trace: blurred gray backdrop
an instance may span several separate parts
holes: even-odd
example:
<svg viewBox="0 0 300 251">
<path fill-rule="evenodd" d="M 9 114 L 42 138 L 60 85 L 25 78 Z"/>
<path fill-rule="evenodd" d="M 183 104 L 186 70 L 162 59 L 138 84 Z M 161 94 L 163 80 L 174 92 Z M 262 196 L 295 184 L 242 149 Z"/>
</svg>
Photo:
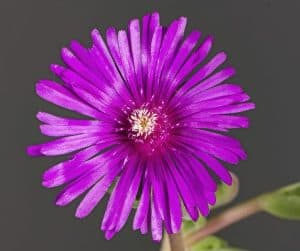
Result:
<svg viewBox="0 0 300 251">
<path fill-rule="evenodd" d="M 70 251 L 103 251 L 136 250 L 151 251 L 158 250 L 158 245 L 153 243 L 149 236 L 143 236 L 131 230 L 131 220 L 126 228 L 111 241 L 106 241 L 99 229 L 99 223 L 105 208 L 104 200 L 89 218 L 79 221 L 73 216 L 77 201 L 67 208 L 56 208 L 53 203 L 57 190 L 46 190 L 40 186 L 40 176 L 44 170 L 59 159 L 33 159 L 26 156 L 25 148 L 28 144 L 41 142 L 46 139 L 39 134 L 35 113 L 40 110 L 56 112 L 60 109 L 42 101 L 35 95 L 34 85 L 37 80 L 43 78 L 54 78 L 49 69 L 50 63 L 60 62 L 60 48 L 67 45 L 71 39 L 76 39 L 88 45 L 90 30 L 96 26 L 103 31 L 110 25 L 123 29 L 132 17 L 141 17 L 148 12 L 156 10 L 160 12 L 163 24 L 167 24 L 173 19 L 183 15 L 188 17 L 188 30 L 199 29 L 205 34 L 211 34 L 215 36 L 214 52 L 224 50 L 229 54 L 229 63 L 235 66 L 238 73 L 233 81 L 242 85 L 257 104 L 257 110 L 249 113 L 252 120 L 251 129 L 234 132 L 242 141 L 248 152 L 249 158 L 238 166 L 231 169 L 239 175 L 241 183 L 241 190 L 237 201 L 241 201 L 264 191 L 271 190 L 288 183 L 300 180 L 299 155 L 299 91 L 300 5 L 300 1 L 264 0 L 200 0 L 196 1 L 180 0 L 138 0 L 134 1 L 98 0 L 77 1 L 73 0 L 18 0 L 0 0 L 0 55 L 1 163 L 0 250 L 7 251 Z M 265 214 L 261 214 L 241 222 L 221 232 L 220 236 L 224 237 L 233 245 L 256 251 L 300 251 L 300 222 L 281 221 Z"/>
</svg>

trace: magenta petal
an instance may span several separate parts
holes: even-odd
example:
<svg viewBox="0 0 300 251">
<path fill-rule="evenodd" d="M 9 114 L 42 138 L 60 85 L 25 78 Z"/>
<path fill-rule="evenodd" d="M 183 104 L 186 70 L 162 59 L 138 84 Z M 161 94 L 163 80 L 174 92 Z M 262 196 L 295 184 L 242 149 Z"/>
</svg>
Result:
<svg viewBox="0 0 300 251">
<path fill-rule="evenodd" d="M 143 82 L 142 75 L 142 71 L 141 52 L 141 41 L 140 28 L 139 21 L 136 19 L 130 22 L 129 26 L 130 38 L 130 42 L 132 55 L 135 73 L 136 75 L 137 84 L 139 89 L 139 93 L 142 89 L 141 87 Z"/>
<path fill-rule="evenodd" d="M 192 153 L 188 153 L 191 154 L 186 156 L 182 155 L 177 158 L 177 160 L 183 167 L 183 168 L 182 172 L 189 173 L 190 173 L 190 175 L 184 174 L 191 179 L 200 181 L 200 184 L 202 184 L 204 189 L 214 192 L 217 190 L 217 186 L 215 181 L 210 175 L 206 169 L 195 157 Z M 199 183 L 198 181 L 194 184 Z M 192 151 L 192 148 L 191 150 L 188 151 Z M 192 181 L 188 182 L 191 183 L 191 182 Z"/>
<path fill-rule="evenodd" d="M 73 119 L 61 117 L 44 112 L 38 112 L 36 116 L 40 121 L 46 124 L 57 126 L 94 126 L 101 125 L 101 122 L 97 120 L 89 120 Z"/>
<path fill-rule="evenodd" d="M 55 74 L 64 81 L 65 84 L 70 88 L 72 88 L 72 86 L 79 86 L 79 87 L 94 93 L 100 91 L 97 86 L 90 82 L 85 79 L 79 75 L 75 72 L 67 68 L 56 64 L 52 64 L 50 67 L 52 72 Z"/>
<path fill-rule="evenodd" d="M 149 23 L 151 16 L 149 15 L 145 15 L 142 19 L 142 23 L 141 42 L 141 56 L 142 72 L 142 76 L 143 82 L 145 82 L 147 77 L 148 71 L 148 59 L 150 55 L 149 44 L 148 39 L 149 41 Z"/>
<path fill-rule="evenodd" d="M 210 168 L 218 175 L 223 182 L 229 185 L 233 184 L 232 183 L 232 179 L 231 175 L 227 169 L 217 160 L 209 155 L 202 152 L 198 152 L 197 154 L 200 159 Z"/>
<path fill-rule="evenodd" d="M 149 68 L 151 48 L 151 42 L 153 39 L 153 35 L 158 26 L 160 26 L 160 18 L 158 13 L 154 13 L 151 15 L 147 15 L 143 17 L 142 22 L 142 35 L 141 42 L 142 40 L 141 49 L 141 56 L 142 70 L 144 86 L 144 89 L 147 89 L 146 80 L 147 82 L 147 75 L 149 75 Z"/>
<path fill-rule="evenodd" d="M 120 168 L 112 166 L 111 166 L 106 175 L 90 190 L 81 202 L 76 211 L 76 217 L 81 218 L 83 218 L 90 214 L 91 212 L 101 200 L 107 191 L 109 187 L 112 183 L 116 176 L 120 171 Z"/>
<path fill-rule="evenodd" d="M 213 38 L 211 37 L 207 37 L 198 50 L 193 53 L 188 59 L 177 74 L 174 81 L 173 80 L 173 85 L 177 85 L 178 84 L 198 65 L 203 61 L 209 52 L 212 46 Z"/>
<path fill-rule="evenodd" d="M 195 73 L 182 87 L 183 91 L 187 91 L 193 87 L 202 80 L 208 76 L 218 67 L 226 60 L 226 54 L 223 52 L 222 52 L 218 54 L 213 58 L 204 66 L 200 68 L 200 70 Z"/>
<path fill-rule="evenodd" d="M 155 72 L 155 78 L 154 82 L 155 84 L 154 91 L 159 93 L 160 90 L 161 92 L 161 85 L 163 85 L 165 81 L 165 78 L 164 78 L 166 74 L 163 70 L 164 67 L 168 69 L 170 64 L 173 60 L 174 56 L 174 52 L 177 48 L 179 43 L 183 37 L 186 24 L 187 21 L 185 17 L 182 17 L 177 20 L 176 20 L 169 26 L 164 35 L 159 54 L 157 61 L 157 66 Z"/>
<path fill-rule="evenodd" d="M 153 190 L 153 198 L 156 202 L 156 205 L 159 212 L 163 221 L 165 224 L 165 226 L 167 233 L 171 234 L 172 233 L 172 229 L 170 219 L 169 211 L 167 207 L 167 199 L 168 201 L 166 188 L 164 186 L 164 182 L 166 182 L 164 177 L 162 177 L 161 163 L 157 161 L 156 166 L 152 165 L 149 169 L 149 174 L 151 178 L 151 182 Z"/>
<path fill-rule="evenodd" d="M 48 125 L 40 125 L 40 129 L 42 134 L 49 136 L 67 136 L 79 134 L 95 133 L 101 131 L 102 127 L 100 126 L 71 126 L 64 126 L 58 125 L 60 126 Z"/>
<path fill-rule="evenodd" d="M 248 128 L 249 126 L 249 120 L 247 117 L 241 116 L 220 115 L 214 115 L 205 118 L 201 118 L 201 120 L 205 122 L 205 121 L 214 123 L 218 124 L 218 126 L 225 128 Z"/>
<path fill-rule="evenodd" d="M 49 188 L 59 186 L 63 184 L 67 183 L 88 172 L 96 168 L 98 164 L 106 160 L 107 161 L 106 155 L 111 153 L 104 153 L 106 154 L 101 154 L 95 157 L 88 160 L 82 158 L 80 159 L 79 155 L 74 155 L 77 156 L 68 161 L 59 164 L 54 166 L 46 171 L 43 176 L 43 180 L 42 185 Z M 86 154 L 85 158 L 90 158 L 93 153 L 94 156 L 93 147 L 88 148 L 90 156 Z"/>
<path fill-rule="evenodd" d="M 92 135 L 82 134 L 83 135 L 79 135 L 69 136 L 55 140 L 54 140 L 50 142 L 35 146 L 39 147 L 39 151 L 44 155 L 49 156 L 61 155 L 75 151 L 89 146 L 96 143 L 96 142 L 100 140 L 100 136 L 96 134 Z"/>
<path fill-rule="evenodd" d="M 118 32 L 118 41 L 120 53 L 121 60 L 124 71 L 124 74 L 127 81 L 127 84 L 134 98 L 138 101 L 139 99 L 140 94 L 138 91 L 138 87 L 132 59 L 132 54 L 131 56 L 130 50 L 129 43 L 126 31 L 122 30 Z"/>
<path fill-rule="evenodd" d="M 236 94 L 239 94 L 243 92 L 243 90 L 240 86 L 232 84 L 221 84 L 223 85 L 216 86 L 212 88 L 206 90 L 199 93 L 198 93 L 196 97 L 198 101 L 203 101 L 212 99 L 220 97 L 228 96 Z"/>
<path fill-rule="evenodd" d="M 62 86 L 54 82 L 50 81 L 40 81 L 36 86 L 36 90 L 38 95 L 44 99 L 55 104 L 64 108 L 78 112 L 84 115 L 86 115 L 97 119 L 102 118 L 102 116 L 98 111 L 91 107 L 81 101 L 65 88 Z"/>
<path fill-rule="evenodd" d="M 196 202 L 192 195 L 192 193 L 190 190 L 189 184 L 188 182 L 184 180 L 183 175 L 179 173 L 178 168 L 180 171 L 180 167 L 177 166 L 177 164 L 173 156 L 173 160 L 175 165 L 172 165 L 169 161 L 169 166 L 171 167 L 167 170 L 171 173 L 175 182 L 178 190 L 181 196 L 181 197 L 186 209 L 190 216 L 192 220 L 197 220 L 198 216 L 198 212 L 196 208 Z"/>
<path fill-rule="evenodd" d="M 97 86 L 101 86 L 102 83 L 105 83 L 106 80 L 98 75 L 94 73 L 77 58 L 69 49 L 65 48 L 63 48 L 61 52 L 61 55 L 63 60 L 69 67 L 80 75 L 87 80 Z"/>
<path fill-rule="evenodd" d="M 72 40 L 70 43 L 70 48 L 76 57 L 83 63 L 88 67 L 94 70 L 95 65 L 93 61 L 92 60 L 91 56 L 89 53 L 88 49 L 87 49 L 77 41 L 76 40 Z"/>
<path fill-rule="evenodd" d="M 148 220 L 150 213 L 148 211 L 150 211 L 149 209 L 147 212 L 144 220 L 140 228 L 141 235 L 142 234 L 146 234 L 148 231 L 149 225 L 148 227 L 149 223 L 149 218 Z"/>
<path fill-rule="evenodd" d="M 197 121 L 187 122 L 184 124 L 189 130 L 190 128 L 197 129 L 205 129 L 217 131 L 226 132 L 228 131 L 228 129 L 220 125 L 216 122 L 208 122 L 200 120 L 201 121 L 199 121 L 195 120 Z"/>
<path fill-rule="evenodd" d="M 60 163 L 53 166 L 44 172 L 43 177 L 44 180 L 52 179 L 53 177 L 57 177 L 64 174 L 66 171 L 66 169 L 72 169 L 74 166 L 79 165 L 83 163 L 97 154 L 102 150 L 112 145 L 112 141 L 104 141 L 106 142 L 99 143 L 86 148 L 78 152 L 73 155 L 72 159 Z"/>
<path fill-rule="evenodd" d="M 111 55 L 114 61 L 117 68 L 121 75 L 122 79 L 126 80 L 125 70 L 124 70 L 120 53 L 118 41 L 118 36 L 116 32 L 115 28 L 111 27 L 112 28 L 107 29 L 106 34 L 107 40 L 107 44 L 109 48 Z"/>
<path fill-rule="evenodd" d="M 105 70 L 112 72 L 112 74 L 114 74 L 115 79 L 119 81 L 121 80 L 121 76 L 119 74 L 118 70 L 112 57 L 104 41 L 101 36 L 100 32 L 96 29 L 95 29 L 91 32 L 91 36 L 92 38 L 94 43 L 98 49 L 100 54 L 102 57 L 104 61 L 105 65 Z"/>
<path fill-rule="evenodd" d="M 31 156 L 41 156 L 42 154 L 40 151 L 40 146 L 38 145 L 34 146 L 36 145 L 29 145 L 31 146 L 27 146 L 26 149 L 27 154 Z"/>
<path fill-rule="evenodd" d="M 180 68 L 195 46 L 198 41 L 200 37 L 201 33 L 197 31 L 193 31 L 186 39 L 182 44 L 178 51 L 178 52 L 174 60 L 174 61 L 170 67 L 167 74 L 166 75 L 165 80 L 166 78 L 167 83 L 171 83 L 172 79 L 173 80 L 177 73 Z"/>
<path fill-rule="evenodd" d="M 222 107 L 226 106 L 243 102 L 248 101 L 250 98 L 247 94 L 243 93 L 240 94 L 232 95 L 214 99 L 210 100 L 202 101 L 194 105 L 199 107 L 199 111 L 202 110 L 208 110 L 213 108 Z"/>
<path fill-rule="evenodd" d="M 196 202 L 196 204 L 200 211 L 203 216 L 207 216 L 209 212 L 208 204 L 205 197 L 205 192 L 208 191 L 216 192 L 216 185 L 214 181 L 210 176 L 202 165 L 197 161 L 193 157 L 192 159 L 188 159 L 183 156 L 179 157 L 181 158 L 177 158 L 177 161 L 182 167 L 184 175 L 185 180 L 187 180 L 190 187 L 190 191 Z"/>
<path fill-rule="evenodd" d="M 228 67 L 215 74 L 201 82 L 195 89 L 195 91 L 203 91 L 213 87 L 219 84 L 225 80 L 229 78 L 235 74 L 235 69 L 232 67 Z"/>
<path fill-rule="evenodd" d="M 180 229 L 182 221 L 181 203 L 179 199 L 177 189 L 171 175 L 167 170 L 168 165 L 166 162 L 165 165 L 162 169 L 162 171 L 165 181 L 168 181 L 168 184 L 166 185 L 166 189 L 168 196 L 168 209 L 170 213 L 170 222 L 171 228 L 173 233 L 177 233 Z M 163 169 L 167 168 L 166 169 L 166 170 Z"/>
<path fill-rule="evenodd" d="M 135 214 L 133 225 L 133 229 L 136 230 L 142 227 L 142 226 L 146 219 L 147 221 L 148 210 L 149 212 L 150 198 L 150 186 L 148 178 L 148 176 L 145 176 L 144 178 L 144 182 L 141 196 L 138 207 Z"/>
<path fill-rule="evenodd" d="M 111 230 L 115 229 L 116 225 L 117 225 L 120 213 L 120 209 L 122 209 L 126 195 L 127 192 L 130 185 L 130 181 L 133 179 L 135 172 L 136 168 L 135 166 L 136 162 L 135 159 L 129 162 L 125 165 L 123 169 L 125 169 L 122 174 L 110 197 L 105 213 L 102 223 L 101 228 L 103 230 Z"/>
<path fill-rule="evenodd" d="M 108 230 L 106 231 L 105 232 L 105 238 L 108 240 L 112 239 L 117 232 L 113 230 Z"/>
<path fill-rule="evenodd" d="M 204 195 L 208 203 L 213 206 L 214 204 L 215 206 L 216 201 L 216 197 L 215 193 L 208 191 L 204 191 Z"/>
<path fill-rule="evenodd" d="M 145 87 L 146 93 L 146 95 L 148 99 L 152 98 L 153 95 L 154 81 L 155 72 L 157 65 L 159 54 L 161 43 L 162 38 L 163 30 L 161 26 L 158 26 L 155 30 L 151 41 L 151 45 L 150 54 L 148 71 L 147 84 Z"/>
<path fill-rule="evenodd" d="M 221 147 L 218 147 L 214 145 L 209 143 L 201 142 L 201 144 L 202 145 L 198 146 L 199 150 L 209 154 L 213 156 L 231 164 L 237 164 L 239 161 L 239 157 L 237 156 L 229 150 L 226 149 Z"/>
<path fill-rule="evenodd" d="M 152 201 L 151 208 L 151 220 L 152 236 L 153 240 L 158 242 L 161 241 L 162 237 L 162 219 L 159 213 L 159 211 L 156 204 L 156 200 L 155 199 Z"/>
<path fill-rule="evenodd" d="M 74 40 L 70 42 L 70 47 L 71 49 L 74 54 L 82 64 L 82 66 L 87 68 L 84 72 L 83 74 L 84 76 L 86 72 L 88 68 L 89 69 L 91 73 L 91 75 L 94 74 L 101 79 L 101 82 L 106 82 L 106 84 L 109 80 L 105 71 L 98 67 L 98 61 L 93 54 L 91 49 L 88 49 L 84 47 L 78 42 Z M 95 82 L 92 80 L 95 80 L 94 75 L 93 77 L 88 79 L 93 82 Z M 95 83 L 97 83 L 96 80 Z"/>
<path fill-rule="evenodd" d="M 56 200 L 56 205 L 60 206 L 64 206 L 70 203 L 71 202 L 87 190 L 92 186 L 102 177 L 107 173 L 107 168 L 99 165 L 98 167 L 97 165 L 97 170 L 94 170 L 83 176 L 77 180 L 67 186 L 58 196 Z"/>
<path fill-rule="evenodd" d="M 143 173 L 144 169 L 141 165 L 138 165 L 136 168 L 136 173 L 133 178 L 127 192 L 122 209 L 120 209 L 120 215 L 117 223 L 115 229 L 116 231 L 120 231 L 121 229 L 125 224 L 128 218 L 130 212 L 132 208 L 134 202 L 136 198 L 137 193 L 140 185 L 142 173 Z"/>
</svg>

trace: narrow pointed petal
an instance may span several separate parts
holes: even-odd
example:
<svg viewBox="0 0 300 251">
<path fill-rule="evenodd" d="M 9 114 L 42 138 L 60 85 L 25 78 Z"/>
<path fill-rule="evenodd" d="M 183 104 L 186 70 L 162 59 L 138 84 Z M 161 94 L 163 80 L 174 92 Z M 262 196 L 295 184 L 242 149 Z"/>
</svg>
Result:
<svg viewBox="0 0 300 251">
<path fill-rule="evenodd" d="M 149 211 L 151 210 L 148 210 L 146 214 L 145 220 L 143 222 L 140 228 L 140 230 L 141 234 L 145 234 L 148 233 L 149 225 L 150 225 L 149 222 L 149 217 L 150 213 Z"/>
<path fill-rule="evenodd" d="M 101 122 L 97 120 L 91 120 L 77 119 L 61 117 L 49 113 L 43 112 L 38 112 L 36 116 L 40 121 L 46 124 L 57 126 L 94 126 L 101 125 Z"/>
<path fill-rule="evenodd" d="M 153 196 L 156 203 L 157 208 L 161 216 L 161 217 L 165 224 L 166 231 L 170 234 L 172 233 L 169 211 L 167 207 L 167 202 L 168 198 L 167 197 L 167 193 L 165 189 L 164 184 L 165 181 L 161 173 L 161 163 L 157 162 L 156 163 L 155 167 L 154 165 L 149 169 L 149 173 L 151 178 L 151 183 L 153 190 Z"/>
<path fill-rule="evenodd" d="M 231 175 L 227 169 L 217 160 L 209 155 L 204 153 L 205 152 L 198 152 L 197 155 L 203 162 L 217 174 L 222 181 L 228 185 L 231 185 L 232 183 L 232 179 Z"/>
<path fill-rule="evenodd" d="M 200 68 L 200 70 L 195 73 L 187 82 L 183 85 L 182 90 L 185 92 L 192 88 L 193 87 L 202 80 L 208 76 L 218 67 L 226 60 L 226 55 L 224 52 L 220 52 L 222 53 L 219 53 L 210 60 L 207 64 Z"/>
<path fill-rule="evenodd" d="M 135 163 L 136 165 L 135 159 L 130 161 L 124 166 L 124 170 L 125 169 L 122 174 L 110 197 L 105 213 L 102 223 L 101 228 L 103 230 L 111 230 L 115 229 L 118 219 L 118 215 L 120 214 L 120 210 L 123 206 L 126 194 L 130 185 L 130 181 L 133 179 L 135 172 L 136 168 Z"/>
<path fill-rule="evenodd" d="M 43 181 L 42 183 L 44 187 L 50 188 L 59 186 L 72 181 L 77 178 L 83 175 L 94 168 L 99 163 L 104 162 L 105 158 L 107 154 L 111 156 L 113 153 L 109 153 L 101 154 L 96 156 L 96 157 L 86 160 L 91 157 L 95 154 L 93 147 L 90 147 L 89 152 L 90 156 L 86 155 L 84 159 L 78 155 L 72 159 L 68 161 L 60 163 L 47 170 L 43 175 Z M 98 150 L 104 150 L 101 148 Z"/>
<path fill-rule="evenodd" d="M 34 146 L 30 146 L 30 148 L 40 149 L 39 150 L 39 151 L 42 155 L 49 156 L 62 155 L 76 151 L 86 147 L 90 146 L 98 141 L 100 141 L 101 138 L 99 134 L 83 134 L 81 135 L 77 135 L 69 136 L 51 141 L 50 142 Z"/>
<path fill-rule="evenodd" d="M 63 48 L 61 52 L 61 56 L 66 65 L 67 65 L 81 76 L 86 79 L 90 82 L 100 87 L 103 83 L 106 83 L 106 80 L 102 77 L 99 75 L 97 75 L 94 73 L 77 58 L 69 49 L 65 48 Z"/>
<path fill-rule="evenodd" d="M 51 81 L 40 81 L 36 86 L 36 91 L 39 96 L 47 101 L 48 101 L 64 108 L 81 113 L 81 114 L 86 115 L 93 118 L 100 119 L 103 117 L 100 112 L 81 101 L 65 88 L 63 86 Z"/>
<path fill-rule="evenodd" d="M 234 68 L 232 67 L 228 67 L 224 69 L 215 74 L 201 82 L 195 89 L 197 91 L 203 91 L 213 87 L 221 83 L 225 80 L 233 76 L 236 72 Z"/>
<path fill-rule="evenodd" d="M 147 15 L 143 17 L 142 22 L 142 32 L 141 43 L 142 41 L 141 50 L 141 56 L 142 70 L 144 86 L 144 89 L 146 89 L 146 85 L 147 77 L 149 74 L 149 67 L 150 61 L 151 55 L 150 57 L 151 49 L 151 42 L 153 39 L 153 35 L 158 26 L 160 26 L 160 19 L 159 14 L 156 12 L 151 15 Z"/>
<path fill-rule="evenodd" d="M 176 86 L 188 75 L 191 71 L 205 59 L 211 49 L 213 41 L 213 38 L 209 36 L 205 40 L 201 45 L 198 50 L 193 53 L 188 59 L 177 74 L 173 82 L 173 85 Z"/>
<path fill-rule="evenodd" d="M 125 224 L 127 220 L 132 207 L 137 195 L 138 190 L 140 185 L 142 174 L 144 172 L 144 168 L 140 165 L 139 164 L 136 168 L 135 174 L 128 189 L 127 190 L 126 198 L 125 198 L 123 206 L 120 210 L 120 215 L 115 228 L 116 231 L 120 231 Z"/>
<path fill-rule="evenodd" d="M 182 17 L 172 23 L 168 28 L 163 38 L 159 55 L 158 60 L 158 62 L 155 73 L 155 84 L 154 91 L 157 92 L 161 91 L 161 85 L 164 84 L 165 80 L 166 71 L 167 70 L 163 71 L 163 68 L 168 69 L 171 62 L 173 61 L 174 57 L 174 53 L 177 48 L 179 43 L 183 37 L 187 21 L 185 17 Z M 155 89 L 158 88 L 157 90 Z"/>
<path fill-rule="evenodd" d="M 167 194 L 168 196 L 168 209 L 170 213 L 170 222 L 171 228 L 173 233 L 177 233 L 180 229 L 182 221 L 182 213 L 181 204 L 178 196 L 178 192 L 174 182 L 171 175 L 168 171 L 168 165 L 166 161 L 165 164 L 164 168 L 162 168 L 162 174 L 166 182 L 164 182 L 169 184 L 165 185 Z"/>
<path fill-rule="evenodd" d="M 222 127 L 223 128 L 230 128 L 228 129 L 235 128 L 248 128 L 249 126 L 249 118 L 248 118 L 244 116 L 239 116 L 221 115 L 212 115 L 212 116 L 201 118 L 201 121 L 206 122 L 210 122 L 218 124 L 218 126 Z"/>
<path fill-rule="evenodd" d="M 136 19 L 131 21 L 129 25 L 130 41 L 132 55 L 134 67 L 137 83 L 139 89 L 139 93 L 142 89 L 142 81 L 143 83 L 142 75 L 142 71 L 141 52 L 141 38 L 139 20 Z"/>
<path fill-rule="evenodd" d="M 145 87 L 147 99 L 151 99 L 153 95 L 154 81 L 155 72 L 158 60 L 161 43 L 162 38 L 163 30 L 161 26 L 158 26 L 154 32 L 151 42 L 150 53 L 150 58 L 148 59 L 149 63 L 147 80 L 147 84 Z"/>
<path fill-rule="evenodd" d="M 125 77 L 127 81 L 128 86 L 136 101 L 140 100 L 139 99 L 140 93 L 138 92 L 137 81 L 134 69 L 134 67 L 130 50 L 129 43 L 126 31 L 122 30 L 118 32 L 118 41 L 121 59 L 122 64 L 123 66 Z"/>
<path fill-rule="evenodd" d="M 152 236 L 153 240 L 158 242 L 161 241 L 162 237 L 162 229 L 163 225 L 161 216 L 157 207 L 155 197 L 151 204 L 151 220 Z"/>
<path fill-rule="evenodd" d="M 79 206 L 77 208 L 75 215 L 79 218 L 83 218 L 89 215 L 92 211 L 94 209 L 104 196 L 110 186 L 120 171 L 120 166 L 113 166 L 110 163 L 110 167 L 108 169 L 108 173 L 90 190 L 81 202 Z"/>
<path fill-rule="evenodd" d="M 143 224 L 147 217 L 150 203 L 150 186 L 148 178 L 148 176 L 144 177 L 144 182 L 141 196 L 138 207 L 136 211 L 133 223 L 133 229 L 136 230 L 141 228 Z"/>
<path fill-rule="evenodd" d="M 100 33 L 97 29 L 95 29 L 91 32 L 91 36 L 94 43 L 98 49 L 105 63 L 105 67 L 108 67 L 114 76 L 116 80 L 121 81 L 122 79 L 120 75 L 113 59 Z"/>
<path fill-rule="evenodd" d="M 203 101 L 212 99 L 220 97 L 228 96 L 236 94 L 239 94 L 243 92 L 243 90 L 240 86 L 233 84 L 222 84 L 206 90 L 201 92 L 197 94 L 197 101 Z"/>
<path fill-rule="evenodd" d="M 64 126 L 58 125 L 60 126 L 48 125 L 40 125 L 40 127 L 41 133 L 47 136 L 56 136 L 54 137 L 61 136 L 68 136 L 80 134 L 97 133 L 95 132 L 103 131 L 101 126 Z"/>
<path fill-rule="evenodd" d="M 196 203 L 195 199 L 192 195 L 191 189 L 189 186 L 189 182 L 185 180 L 183 175 L 180 172 L 181 167 L 178 167 L 178 162 L 177 164 L 175 158 L 173 155 L 172 160 L 174 165 L 173 166 L 169 160 L 169 166 L 172 165 L 168 170 L 171 174 L 173 178 L 178 190 L 180 194 L 186 209 L 192 219 L 195 220 L 198 218 L 198 211 L 196 208 Z"/>
<path fill-rule="evenodd" d="M 56 205 L 61 206 L 65 206 L 67 205 L 90 188 L 101 178 L 107 173 L 107 169 L 106 166 L 101 166 L 101 164 L 100 164 L 94 168 L 97 170 L 93 170 L 67 186 L 58 196 L 56 200 Z"/>
<path fill-rule="evenodd" d="M 171 83 L 171 82 L 176 75 L 180 69 L 180 68 L 193 49 L 196 45 L 200 37 L 201 33 L 197 31 L 193 31 L 186 39 L 182 44 L 178 51 L 173 63 L 170 67 L 167 74 L 165 80 L 166 78 L 167 83 Z"/>
</svg>

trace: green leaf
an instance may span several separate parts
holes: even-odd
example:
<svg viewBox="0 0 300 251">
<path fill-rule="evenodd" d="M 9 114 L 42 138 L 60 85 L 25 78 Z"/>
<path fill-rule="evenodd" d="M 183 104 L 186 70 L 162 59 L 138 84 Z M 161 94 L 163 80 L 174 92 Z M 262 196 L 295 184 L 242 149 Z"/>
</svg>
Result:
<svg viewBox="0 0 300 251">
<path fill-rule="evenodd" d="M 214 236 L 209 236 L 207 237 L 196 244 L 191 248 L 191 251 L 246 251 L 241 249 L 230 247 L 226 241 L 218 237 Z"/>
<path fill-rule="evenodd" d="M 284 187 L 278 190 L 268 194 L 264 195 L 260 198 L 260 203 L 263 209 L 267 212 L 271 214 L 280 218 L 288 219 L 293 220 L 300 220 L 300 182 Z"/>
<path fill-rule="evenodd" d="M 206 222 L 207 222 L 206 218 L 202 217 L 198 217 L 200 218 L 195 222 L 194 222 L 190 220 L 185 220 L 183 221 L 183 225 L 182 230 L 184 234 L 186 234 L 190 232 L 196 231 L 200 229 L 204 226 L 205 226 Z"/>
<path fill-rule="evenodd" d="M 229 248 L 225 248 L 213 250 L 214 251 L 248 251 L 244 249 L 237 248 L 227 247 Z"/>
<path fill-rule="evenodd" d="M 239 181 L 237 177 L 234 173 L 231 173 L 233 180 L 232 184 L 231 186 L 225 185 L 227 184 L 222 183 L 218 185 L 218 189 L 216 193 L 216 204 L 212 207 L 215 208 L 225 205 L 229 203 L 235 199 L 238 193 L 239 189 Z"/>
<path fill-rule="evenodd" d="M 227 248 L 228 246 L 227 242 L 224 240 L 218 237 L 214 236 L 209 236 L 199 242 L 193 246 L 191 250 L 193 251 L 216 250 L 223 248 Z"/>
</svg>

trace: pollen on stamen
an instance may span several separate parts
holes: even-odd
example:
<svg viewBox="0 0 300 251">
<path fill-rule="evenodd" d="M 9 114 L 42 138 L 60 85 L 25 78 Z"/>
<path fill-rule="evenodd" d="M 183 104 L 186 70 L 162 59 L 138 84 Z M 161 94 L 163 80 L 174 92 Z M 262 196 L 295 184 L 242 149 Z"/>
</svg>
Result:
<svg viewBox="0 0 300 251">
<path fill-rule="evenodd" d="M 140 137 L 145 139 L 152 134 L 155 128 L 157 120 L 157 114 L 148 110 L 147 108 L 142 108 L 138 109 L 135 109 L 131 114 L 129 118 L 129 119 L 131 126 L 131 135 L 135 138 Z"/>
</svg>

